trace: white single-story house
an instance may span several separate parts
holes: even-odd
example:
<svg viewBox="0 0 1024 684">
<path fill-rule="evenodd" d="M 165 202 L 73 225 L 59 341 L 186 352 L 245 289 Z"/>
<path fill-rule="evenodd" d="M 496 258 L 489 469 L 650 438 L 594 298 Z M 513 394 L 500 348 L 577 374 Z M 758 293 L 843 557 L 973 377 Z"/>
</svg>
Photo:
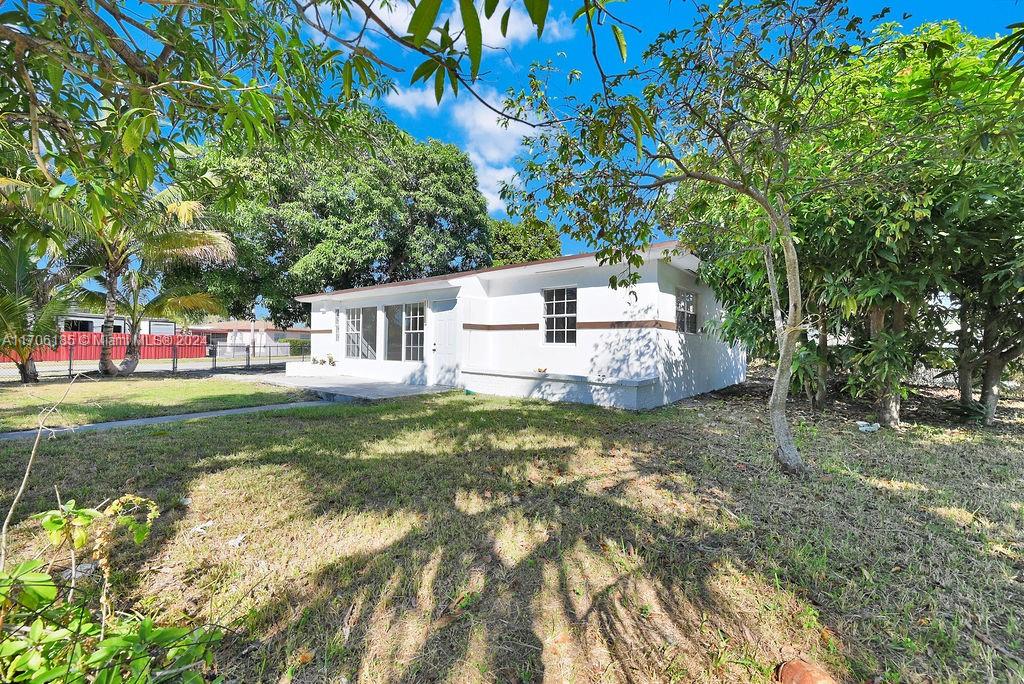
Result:
<svg viewBox="0 0 1024 684">
<path fill-rule="evenodd" d="M 103 313 L 95 313 L 77 309 L 73 309 L 58 319 L 59 329 L 70 332 L 100 332 L 104 317 Z M 140 334 L 175 335 L 180 331 L 175 322 L 169 319 L 155 318 L 145 318 L 141 321 Z M 127 319 L 121 315 L 116 315 L 113 322 L 113 333 L 127 333 Z"/>
<path fill-rule="evenodd" d="M 191 325 L 190 333 L 207 335 L 208 343 L 217 347 L 218 356 L 244 356 L 247 348 L 251 354 L 260 355 L 270 352 L 276 355 L 289 355 L 289 339 L 310 340 L 310 330 L 306 328 L 278 328 L 269 320 L 222 320 Z"/>
<path fill-rule="evenodd" d="M 672 242 L 653 244 L 638 271 L 640 280 L 633 288 L 611 289 L 608 277 L 623 273 L 621 265 L 600 265 L 593 254 L 574 255 L 510 266 L 501 266 L 407 281 L 300 296 L 297 300 L 311 304 L 311 362 L 289 362 L 286 373 L 295 376 L 343 375 L 397 382 L 451 386 L 488 394 L 596 404 L 629 409 L 650 408 L 741 382 L 746 377 L 745 349 L 722 342 L 707 325 L 722 313 L 713 292 L 694 277 L 699 260 L 691 254 L 668 255 Z"/>
</svg>

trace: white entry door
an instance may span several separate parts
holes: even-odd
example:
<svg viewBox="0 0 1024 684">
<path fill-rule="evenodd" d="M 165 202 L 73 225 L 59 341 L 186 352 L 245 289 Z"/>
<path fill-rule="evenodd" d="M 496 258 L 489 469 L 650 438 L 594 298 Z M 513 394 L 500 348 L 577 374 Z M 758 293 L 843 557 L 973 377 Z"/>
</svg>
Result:
<svg viewBox="0 0 1024 684">
<path fill-rule="evenodd" d="M 430 351 L 429 364 L 429 382 L 436 385 L 455 386 L 457 382 L 458 367 L 457 346 L 458 345 L 456 299 L 435 301 L 431 303 L 431 315 L 430 319 L 433 329 L 432 347 Z"/>
</svg>

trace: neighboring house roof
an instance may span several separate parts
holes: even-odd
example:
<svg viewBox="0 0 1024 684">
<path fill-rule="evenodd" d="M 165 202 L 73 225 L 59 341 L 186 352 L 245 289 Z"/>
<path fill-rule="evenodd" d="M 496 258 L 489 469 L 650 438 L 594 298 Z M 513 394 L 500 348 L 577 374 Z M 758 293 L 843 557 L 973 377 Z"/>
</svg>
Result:
<svg viewBox="0 0 1024 684">
<path fill-rule="evenodd" d="M 246 320 L 225 320 L 189 326 L 192 331 L 215 332 L 247 332 L 251 331 L 260 332 L 292 332 L 301 333 L 310 332 L 310 328 L 290 328 L 284 329 L 276 327 L 271 321 L 263 320 L 252 321 Z"/>
<path fill-rule="evenodd" d="M 596 253 L 583 253 L 523 263 L 483 268 L 403 281 L 398 281 L 368 286 L 335 290 L 297 296 L 296 300 L 302 302 L 310 302 L 337 297 L 343 295 L 354 295 L 389 288 L 402 288 L 412 290 L 446 284 L 459 279 L 476 276 L 504 275 L 514 275 L 519 272 L 524 274 L 546 270 L 549 265 L 580 261 L 582 266 L 597 265 Z M 678 243 L 674 239 L 652 243 L 645 253 L 645 258 L 649 259 L 660 255 L 663 251 L 675 248 Z M 677 261 L 678 256 L 672 259 Z"/>
</svg>

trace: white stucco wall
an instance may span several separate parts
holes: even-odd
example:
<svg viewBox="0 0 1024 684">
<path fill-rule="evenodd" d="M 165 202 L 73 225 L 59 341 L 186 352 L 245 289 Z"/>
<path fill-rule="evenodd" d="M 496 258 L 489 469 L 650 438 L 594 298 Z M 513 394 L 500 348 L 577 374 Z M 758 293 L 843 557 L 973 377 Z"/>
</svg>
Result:
<svg viewBox="0 0 1024 684">
<path fill-rule="evenodd" d="M 427 384 L 430 380 L 426 361 L 433 341 L 433 329 L 429 307 L 430 302 L 458 298 L 460 288 L 445 287 L 430 290 L 405 293 L 386 289 L 379 293 L 315 303 L 312 305 L 311 328 L 315 330 L 330 330 L 330 333 L 315 333 L 311 335 L 311 353 L 313 358 L 321 359 L 333 358 L 335 365 L 319 366 L 323 373 L 346 375 L 415 384 Z M 427 302 L 425 329 L 424 361 L 397 361 L 384 359 L 386 332 L 385 306 L 414 303 Z M 345 357 L 345 308 L 373 307 L 377 308 L 376 359 L 354 359 Z M 335 310 L 341 311 L 337 319 L 341 329 L 335 333 Z"/>
<path fill-rule="evenodd" d="M 484 324 L 528 323 L 539 325 L 536 330 L 471 330 L 467 366 L 532 372 L 543 368 L 553 373 L 623 377 L 643 377 L 655 374 L 657 360 L 636 344 L 643 338 L 641 330 L 604 330 L 578 329 L 576 344 L 547 344 L 544 337 L 543 322 L 543 290 L 547 288 L 577 287 L 577 321 L 604 321 L 656 319 L 655 303 L 657 292 L 656 265 L 647 263 L 642 272 L 645 279 L 632 290 L 612 290 L 608 285 L 609 277 L 621 270 L 615 267 L 598 267 L 567 269 L 526 276 L 506 276 L 485 282 L 487 300 L 472 308 L 468 322 Z"/>
<path fill-rule="evenodd" d="M 723 388 L 744 381 L 746 376 L 746 354 L 741 345 L 731 346 L 720 340 L 714 331 L 714 323 L 720 319 L 721 309 L 711 288 L 697 282 L 693 274 L 659 262 L 658 267 L 658 307 L 663 320 L 675 320 L 676 293 L 679 288 L 697 292 L 698 322 L 704 332 L 696 334 L 680 333 L 672 331 L 656 331 L 659 365 L 659 403 L 669 403 L 691 396 Z"/>
</svg>

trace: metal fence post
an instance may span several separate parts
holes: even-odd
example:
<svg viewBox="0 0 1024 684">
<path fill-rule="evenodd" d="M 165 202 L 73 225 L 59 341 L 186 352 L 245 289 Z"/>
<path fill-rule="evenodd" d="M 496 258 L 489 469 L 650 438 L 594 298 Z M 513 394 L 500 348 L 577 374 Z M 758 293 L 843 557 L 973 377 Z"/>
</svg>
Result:
<svg viewBox="0 0 1024 684">
<path fill-rule="evenodd" d="M 250 348 L 247 344 L 245 348 L 246 355 L 245 353 L 246 360 L 245 365 L 246 369 L 250 369 Z"/>
<path fill-rule="evenodd" d="M 211 367 L 214 371 L 217 367 L 216 363 L 217 359 L 217 345 L 218 344 L 214 343 L 211 348 Z"/>
<path fill-rule="evenodd" d="M 68 377 L 71 378 L 73 377 L 73 355 L 74 345 L 72 344 L 67 345 L 68 351 Z"/>
<path fill-rule="evenodd" d="M 267 346 L 268 362 L 268 367 L 272 365 L 272 344 L 268 344 Z"/>
<path fill-rule="evenodd" d="M 177 372 L 178 368 L 178 351 L 176 341 L 172 343 L 172 372 Z"/>
</svg>

